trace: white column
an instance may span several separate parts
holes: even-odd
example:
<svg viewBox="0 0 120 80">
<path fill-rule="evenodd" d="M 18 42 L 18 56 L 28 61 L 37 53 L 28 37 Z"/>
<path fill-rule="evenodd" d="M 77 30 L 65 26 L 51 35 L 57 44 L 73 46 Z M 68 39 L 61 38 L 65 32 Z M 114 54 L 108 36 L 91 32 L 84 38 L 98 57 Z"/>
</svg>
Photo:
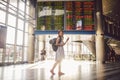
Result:
<svg viewBox="0 0 120 80">
<path fill-rule="evenodd" d="M 27 54 L 28 63 L 33 63 L 34 61 L 34 56 L 35 52 L 34 54 L 35 46 L 35 40 L 34 29 L 34 25 L 30 24 L 33 23 L 35 23 L 35 19 L 34 21 L 35 15 L 35 9 L 33 5 L 31 4 L 30 3 L 29 14 L 33 17 L 31 19 L 27 19 L 29 20 L 27 21 L 32 23 L 29 23 L 28 32 L 29 33 L 28 38 L 28 56 Z"/>
<path fill-rule="evenodd" d="M 104 41 L 104 35 L 102 27 L 102 23 L 101 12 L 96 12 L 97 28 L 96 33 L 96 59 L 97 63 L 104 63 L 105 61 L 105 57 L 104 59 L 105 54 L 105 50 Z"/>
<path fill-rule="evenodd" d="M 33 26 L 32 28 L 30 25 L 29 30 L 28 43 L 28 57 L 27 55 L 28 59 L 28 63 L 33 63 L 34 61 L 34 42 L 35 44 L 33 32 L 34 31 Z"/>
</svg>

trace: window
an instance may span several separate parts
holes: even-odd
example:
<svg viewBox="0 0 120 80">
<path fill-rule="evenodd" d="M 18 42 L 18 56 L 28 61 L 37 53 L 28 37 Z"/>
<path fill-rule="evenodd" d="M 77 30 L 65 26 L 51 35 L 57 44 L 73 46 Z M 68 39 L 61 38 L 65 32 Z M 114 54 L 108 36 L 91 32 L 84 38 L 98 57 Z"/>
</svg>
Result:
<svg viewBox="0 0 120 80">
<path fill-rule="evenodd" d="M 23 1 L 19 0 L 19 9 L 23 11 L 25 10 L 25 3 Z"/>
<path fill-rule="evenodd" d="M 30 5 L 30 1 L 28 0 L 26 0 L 28 7 Z"/>
<path fill-rule="evenodd" d="M 15 38 L 15 28 L 9 27 L 7 29 L 7 38 L 6 43 L 10 44 L 14 44 Z"/>
<path fill-rule="evenodd" d="M 23 45 L 23 32 L 19 30 L 17 30 L 17 45 Z"/>
<path fill-rule="evenodd" d="M 26 2 L 26 0 L 22 0 L 20 1 Z"/>
<path fill-rule="evenodd" d="M 0 49 L 0 63 L 4 62 L 6 63 L 21 62 L 26 61 L 27 63 L 27 55 L 28 51 L 27 53 L 28 47 L 28 27 L 29 27 L 28 25 L 30 21 L 26 22 L 25 19 L 30 19 L 29 12 L 29 4 L 30 0 L 0 0 L 0 25 L 5 26 L 7 25 L 6 43 L 6 53 L 3 53 L 3 49 Z M 23 43 L 23 36 L 24 38 L 24 46 Z M 30 25 L 35 26 L 33 25 L 32 24 L 32 20 Z M 8 8 L 8 13 L 6 9 Z M 26 10 L 25 12 L 25 8 L 26 6 Z M 28 13 L 27 14 L 27 15 L 24 14 Z M 2 55 L 5 54 L 5 56 Z M 6 6 L 8 5 L 9 7 Z M 18 19 L 17 17 L 18 14 Z M 4 61 L 1 60 L 3 59 Z M 6 19 L 7 17 L 7 21 Z"/>
<path fill-rule="evenodd" d="M 13 27 L 17 26 L 16 25 L 16 17 L 10 14 L 8 14 L 8 25 L 12 26 Z"/>
<path fill-rule="evenodd" d="M 14 6 L 15 7 L 17 7 L 17 1 L 19 0 L 10 0 L 10 4 Z"/>
<path fill-rule="evenodd" d="M 24 44 L 26 45 L 23 46 L 28 46 L 28 33 L 25 33 L 25 40 Z"/>
<path fill-rule="evenodd" d="M 5 18 L 6 14 L 4 11 L 0 10 L 0 23 L 5 23 L 5 22 L 6 16 Z"/>
<path fill-rule="evenodd" d="M 10 5 L 9 6 L 9 12 L 15 14 L 16 14 L 17 10 L 14 6 Z"/>
<path fill-rule="evenodd" d="M 14 57 L 15 53 L 14 50 L 14 46 L 12 45 L 6 45 L 6 55 L 5 62 L 13 62 L 14 61 Z"/>
<path fill-rule="evenodd" d="M 19 14 L 18 16 L 22 18 L 24 18 L 25 13 L 24 15 L 25 7 L 25 3 L 24 2 L 20 0 L 19 3 L 19 12 L 18 10 Z"/>
<path fill-rule="evenodd" d="M 25 25 L 25 32 L 28 32 L 28 22 L 26 22 Z"/>
<path fill-rule="evenodd" d="M 6 10 L 6 6 L 8 4 L 4 1 L 2 1 L 0 0 L 0 8 Z"/>
<path fill-rule="evenodd" d="M 2 62 L 2 59 L 3 49 L 0 49 L 0 62 Z"/>
<path fill-rule="evenodd" d="M 29 6 L 26 6 L 26 15 L 27 13 L 26 18 L 29 19 L 29 15 L 28 17 L 29 13 Z"/>
<path fill-rule="evenodd" d="M 18 29 L 23 30 L 24 28 L 24 21 L 20 19 L 18 19 Z"/>
<path fill-rule="evenodd" d="M 9 11 L 11 13 L 16 14 L 17 8 L 17 0 L 10 0 Z"/>
<path fill-rule="evenodd" d="M 27 60 L 28 48 L 26 47 L 24 47 L 24 56 L 23 61 L 27 61 Z"/>
<path fill-rule="evenodd" d="M 22 61 L 22 60 L 23 53 L 22 52 L 23 48 L 21 46 L 17 46 L 17 52 L 16 50 L 17 55 L 16 53 L 17 56 L 16 61 Z"/>
</svg>

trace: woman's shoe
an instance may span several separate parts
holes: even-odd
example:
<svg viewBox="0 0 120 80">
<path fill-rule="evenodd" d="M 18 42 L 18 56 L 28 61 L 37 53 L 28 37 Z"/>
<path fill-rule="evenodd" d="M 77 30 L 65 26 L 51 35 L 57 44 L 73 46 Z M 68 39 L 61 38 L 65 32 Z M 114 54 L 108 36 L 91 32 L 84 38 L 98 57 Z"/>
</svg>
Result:
<svg viewBox="0 0 120 80">
<path fill-rule="evenodd" d="M 60 72 L 59 71 L 58 75 L 64 75 L 66 73 Z"/>
<path fill-rule="evenodd" d="M 52 70 L 50 70 L 51 74 L 54 75 L 55 75 L 54 71 Z"/>
</svg>

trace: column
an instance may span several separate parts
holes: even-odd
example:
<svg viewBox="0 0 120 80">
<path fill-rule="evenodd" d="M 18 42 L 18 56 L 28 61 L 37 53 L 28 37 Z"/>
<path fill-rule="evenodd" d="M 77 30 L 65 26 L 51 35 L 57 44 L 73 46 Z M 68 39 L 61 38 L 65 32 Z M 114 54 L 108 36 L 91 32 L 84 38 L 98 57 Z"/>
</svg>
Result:
<svg viewBox="0 0 120 80">
<path fill-rule="evenodd" d="M 35 51 L 35 41 L 34 28 L 35 25 L 32 24 L 35 24 L 35 19 L 34 21 L 35 15 L 35 8 L 33 4 L 34 3 L 30 3 L 29 14 L 31 17 L 32 18 L 28 19 L 29 24 L 28 27 L 29 25 L 28 31 L 29 35 L 28 36 L 28 56 L 27 54 L 28 63 L 33 63 L 34 61 L 34 57 L 35 53 L 34 49 Z"/>
<path fill-rule="evenodd" d="M 105 61 L 105 57 L 104 59 L 105 53 L 104 40 L 104 34 L 102 28 L 101 15 L 101 13 L 100 12 L 96 12 L 97 24 L 96 37 L 96 59 L 98 63 L 104 63 Z"/>
<path fill-rule="evenodd" d="M 104 40 L 104 35 L 103 30 L 102 26 L 103 28 L 102 17 L 102 1 L 100 0 L 96 0 L 96 28 L 97 26 L 96 31 L 96 59 L 97 63 L 104 63 L 105 61 L 105 51 Z"/>
<path fill-rule="evenodd" d="M 31 26 L 29 26 L 29 30 L 28 43 L 28 63 L 33 63 L 34 61 L 34 44 L 35 46 L 34 36 L 33 31 L 34 33 L 34 28 Z"/>
</svg>

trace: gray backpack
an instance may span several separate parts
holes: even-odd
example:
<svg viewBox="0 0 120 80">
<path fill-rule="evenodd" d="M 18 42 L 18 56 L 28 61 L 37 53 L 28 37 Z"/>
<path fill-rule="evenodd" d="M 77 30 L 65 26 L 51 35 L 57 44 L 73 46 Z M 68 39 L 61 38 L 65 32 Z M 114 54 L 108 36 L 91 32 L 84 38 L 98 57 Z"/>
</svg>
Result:
<svg viewBox="0 0 120 80">
<path fill-rule="evenodd" d="M 49 41 L 49 42 L 52 46 L 53 51 L 55 51 L 56 52 L 58 48 L 58 45 L 57 47 L 56 42 L 57 38 L 54 38 Z M 61 36 L 59 42 L 60 44 L 61 41 Z"/>
</svg>

